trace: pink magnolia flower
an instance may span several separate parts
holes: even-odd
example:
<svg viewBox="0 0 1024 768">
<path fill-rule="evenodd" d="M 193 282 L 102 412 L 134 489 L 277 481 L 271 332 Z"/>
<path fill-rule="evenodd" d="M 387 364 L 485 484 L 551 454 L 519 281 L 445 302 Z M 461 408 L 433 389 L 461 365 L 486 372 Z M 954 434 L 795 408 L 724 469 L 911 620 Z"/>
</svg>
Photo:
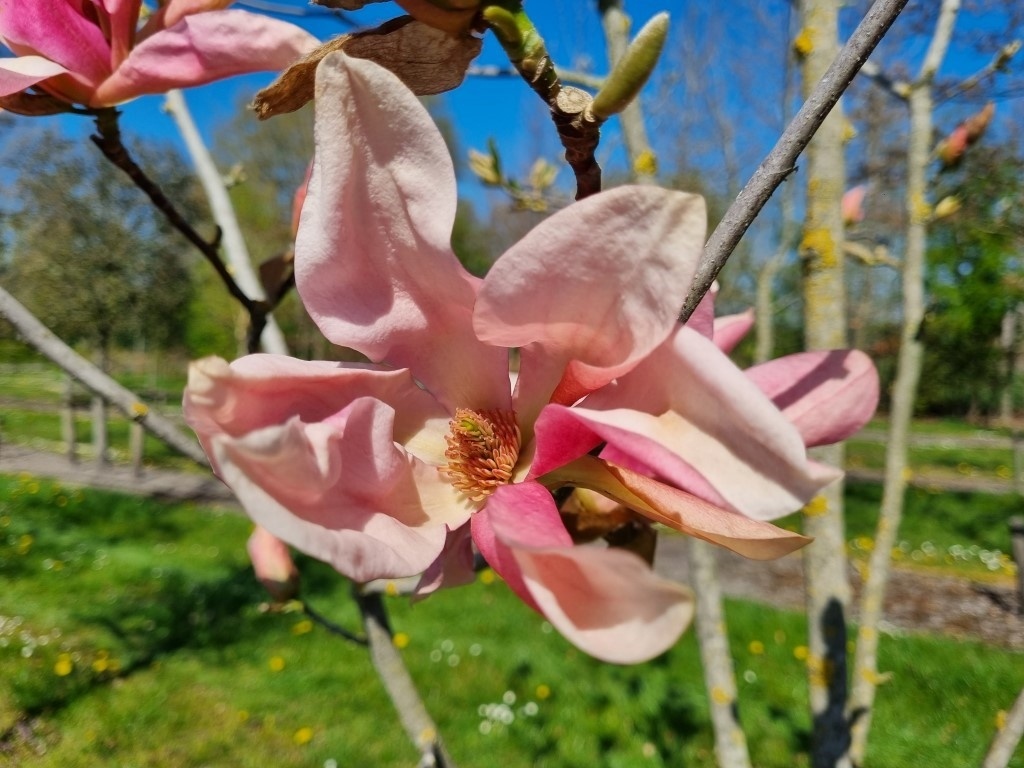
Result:
<svg viewBox="0 0 1024 768">
<path fill-rule="evenodd" d="M 202 84 L 233 75 L 263 70 L 282 69 L 319 44 L 315 37 L 293 25 L 240 10 L 222 10 L 231 0 L 168 0 L 140 26 L 141 0 L 0 0 L 0 38 L 17 56 L 0 59 L 0 97 L 13 95 L 33 86 L 62 101 L 96 107 L 114 105 L 144 94 L 160 93 L 175 88 Z"/>
<path fill-rule="evenodd" d="M 792 511 L 840 473 L 808 461 L 802 436 L 772 402 L 703 333 L 676 323 L 679 298 L 685 295 L 702 249 L 705 227 L 704 201 L 692 195 L 649 187 L 621 187 L 585 199 L 548 218 L 500 258 L 483 281 L 466 273 L 450 249 L 456 203 L 455 177 L 444 142 L 421 104 L 392 74 L 369 62 L 332 53 L 320 65 L 317 82 L 315 158 L 296 243 L 296 283 L 307 309 L 329 340 L 364 353 L 375 364 L 335 364 L 256 354 L 230 364 L 212 357 L 192 364 L 184 410 L 217 470 L 259 526 L 357 581 L 420 574 L 423 592 L 469 578 L 472 543 L 518 595 L 583 650 L 605 660 L 636 663 L 670 647 L 692 619 L 693 599 L 688 589 L 656 576 L 645 561 L 626 550 L 574 544 L 551 493 L 566 486 L 594 489 L 640 516 L 759 559 L 782 556 L 807 540 L 763 521 Z M 800 381 L 799 400 L 812 410 L 822 405 L 814 375 Z M 510 351 L 518 349 L 519 367 L 514 388 L 510 385 Z"/>
</svg>

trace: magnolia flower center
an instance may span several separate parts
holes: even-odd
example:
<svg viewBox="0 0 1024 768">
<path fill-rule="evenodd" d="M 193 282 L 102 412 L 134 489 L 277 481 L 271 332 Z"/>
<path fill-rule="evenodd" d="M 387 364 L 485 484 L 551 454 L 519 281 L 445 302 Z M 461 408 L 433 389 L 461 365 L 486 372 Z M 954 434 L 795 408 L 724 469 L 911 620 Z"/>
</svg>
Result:
<svg viewBox="0 0 1024 768">
<path fill-rule="evenodd" d="M 449 463 L 439 471 L 449 478 L 452 485 L 475 501 L 480 501 L 492 493 L 499 486 L 509 483 L 519 454 L 521 434 L 512 411 L 490 410 L 476 411 L 459 407 L 450 423 L 450 429 L 446 437 L 447 448 L 445 455 Z"/>
</svg>

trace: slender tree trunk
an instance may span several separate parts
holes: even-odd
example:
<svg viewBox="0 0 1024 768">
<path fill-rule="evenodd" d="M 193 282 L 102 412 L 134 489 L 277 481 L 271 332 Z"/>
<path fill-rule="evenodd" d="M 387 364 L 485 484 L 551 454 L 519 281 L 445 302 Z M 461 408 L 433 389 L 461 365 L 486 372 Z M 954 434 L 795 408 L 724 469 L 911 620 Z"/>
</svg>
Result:
<svg viewBox="0 0 1024 768">
<path fill-rule="evenodd" d="M 657 172 L 656 157 L 649 142 L 639 96 L 619 114 L 619 121 L 630 167 L 630 174 L 634 181 L 651 180 Z M 598 9 L 600 13 L 604 32 L 609 63 L 613 66 L 625 52 L 628 46 L 631 20 L 624 11 L 620 0 L 598 0 Z"/>
<path fill-rule="evenodd" d="M 715 559 L 710 544 L 691 538 L 688 550 L 691 562 L 690 580 L 697 597 L 695 620 L 715 740 L 716 757 L 720 768 L 749 768 L 750 760 L 745 736 L 738 718 L 737 691 L 733 663 L 729 647 L 722 595 L 717 576 Z M 637 99 L 620 114 L 629 161 L 635 179 L 642 183 L 651 181 L 652 175 L 641 173 L 645 166 L 644 156 L 653 157 L 645 132 L 643 112 Z M 629 21 L 619 0 L 598 0 L 598 9 L 601 14 L 610 64 L 614 65 L 628 45 Z"/>
<path fill-rule="evenodd" d="M 811 712 L 813 721 L 812 762 L 814 768 L 849 766 L 849 728 L 845 716 L 847 690 L 846 626 L 850 594 L 846 555 L 841 483 L 834 483 L 808 504 L 804 511 L 804 533 L 814 537 L 814 542 L 804 549 L 804 561 L 809 654 L 807 664 Z M 805 338 L 807 349 L 827 349 L 847 346 L 842 221 L 840 203 L 845 184 L 843 135 L 844 119 L 841 108 L 837 103 L 807 147 L 806 216 L 800 248 L 804 274 Z M 804 59 L 802 77 L 805 100 L 838 53 L 838 1 L 834 0 L 804 0 L 802 7 L 802 32 L 809 37 L 810 49 Z M 844 452 L 842 444 L 814 450 L 814 458 L 836 466 L 844 466 Z"/>
<path fill-rule="evenodd" d="M 719 768 L 740 768 L 751 765 L 746 738 L 739 720 L 737 690 L 734 668 L 728 641 L 722 596 L 713 546 L 692 537 L 687 544 L 690 561 L 690 579 L 695 589 L 697 599 L 695 622 L 711 719 L 715 738 L 715 752 Z"/>
<path fill-rule="evenodd" d="M 1005 722 L 995 735 L 984 760 L 981 768 L 1006 768 L 1013 756 L 1014 751 L 1024 735 L 1024 689 L 1022 689 L 1011 709 L 1006 714 Z"/>
<path fill-rule="evenodd" d="M 1001 424 L 1010 425 L 1013 419 L 1013 387 L 1017 365 L 1017 330 L 1018 309 L 1015 305 L 1005 313 L 1002 320 L 1000 343 L 1004 354 L 1004 376 L 1001 388 L 999 417 Z"/>
<path fill-rule="evenodd" d="M 932 212 L 927 200 L 926 170 L 929 162 L 932 138 L 932 86 L 935 75 L 946 53 L 960 4 L 960 0 L 943 0 L 936 28 L 917 79 L 912 85 L 909 97 L 910 127 L 907 162 L 906 212 L 908 220 L 902 275 L 903 316 L 896 377 L 892 392 L 883 496 L 875 540 L 861 602 L 861 624 L 858 635 L 853 688 L 849 714 L 853 727 L 851 754 L 858 765 L 864 762 L 878 679 L 877 662 L 878 628 L 889 571 L 892 547 L 895 543 L 902 514 L 908 477 L 907 458 L 908 438 L 923 356 L 923 348 L 919 333 L 924 314 L 924 266 L 928 220 Z"/>
<path fill-rule="evenodd" d="M 166 108 L 176 123 L 188 150 L 210 204 L 214 219 L 221 230 L 223 250 L 239 287 L 250 299 L 262 300 L 267 297 L 253 267 L 243 235 L 222 178 L 192 119 L 181 90 L 170 90 L 165 97 Z M 288 354 L 287 344 L 283 334 L 272 316 L 268 316 L 259 341 L 265 352 L 284 355 Z"/>
</svg>

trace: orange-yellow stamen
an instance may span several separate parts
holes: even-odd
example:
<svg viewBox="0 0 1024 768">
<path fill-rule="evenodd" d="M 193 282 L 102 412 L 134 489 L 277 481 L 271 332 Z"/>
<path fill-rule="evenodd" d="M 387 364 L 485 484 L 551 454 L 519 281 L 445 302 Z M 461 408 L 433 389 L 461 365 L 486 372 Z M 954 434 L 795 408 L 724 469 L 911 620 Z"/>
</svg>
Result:
<svg viewBox="0 0 1024 768">
<path fill-rule="evenodd" d="M 521 436 L 513 413 L 509 411 L 495 410 L 476 411 L 459 407 L 450 423 L 450 430 L 446 436 L 447 448 L 445 455 L 449 463 L 440 472 L 447 475 L 453 486 L 475 501 L 480 501 L 492 493 L 499 486 L 510 482 L 519 453 Z"/>
</svg>

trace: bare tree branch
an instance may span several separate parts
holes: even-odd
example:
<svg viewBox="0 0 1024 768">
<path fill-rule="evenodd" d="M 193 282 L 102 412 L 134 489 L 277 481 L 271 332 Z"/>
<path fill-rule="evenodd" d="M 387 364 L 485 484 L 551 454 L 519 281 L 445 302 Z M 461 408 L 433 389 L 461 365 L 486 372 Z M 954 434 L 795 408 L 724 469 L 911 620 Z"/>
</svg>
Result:
<svg viewBox="0 0 1024 768">
<path fill-rule="evenodd" d="M 876 0 L 853 34 L 773 148 L 732 204 L 706 244 L 702 261 L 681 313 L 680 320 L 686 321 L 706 293 L 747 229 L 775 190 L 795 169 L 795 161 L 825 118 L 906 4 L 908 0 Z"/>
<path fill-rule="evenodd" d="M 150 409 L 140 398 L 117 382 L 92 363 L 80 356 L 47 328 L 27 309 L 0 286 L 0 314 L 12 324 L 24 340 L 95 394 L 119 408 L 129 419 L 140 424 L 152 434 L 201 466 L 209 467 L 209 462 L 199 445 L 190 437 L 180 432 L 176 425 Z"/>
<path fill-rule="evenodd" d="M 1024 689 L 1022 689 L 1014 704 L 1007 714 L 1005 722 L 998 730 L 991 743 L 981 768 L 1006 768 L 1013 756 L 1014 751 L 1024 735 Z"/>
<path fill-rule="evenodd" d="M 372 661 L 397 712 L 406 734 L 419 752 L 421 757 L 418 768 L 455 768 L 455 764 L 447 753 L 435 725 L 418 694 L 415 685 L 394 644 L 382 597 L 380 592 L 365 592 L 357 587 L 353 592 L 362 615 Z"/>
<path fill-rule="evenodd" d="M 132 158 L 123 143 L 118 123 L 119 114 L 113 107 L 95 111 L 94 115 L 98 131 L 91 139 L 109 161 L 122 170 L 150 199 L 156 208 L 161 211 L 175 229 L 185 236 L 188 241 L 193 244 L 213 267 L 231 295 L 252 315 L 256 305 L 240 288 L 221 259 L 219 253 L 219 236 L 213 241 L 206 240 L 197 232 L 166 196 L 157 184 L 151 180 Z"/>
<path fill-rule="evenodd" d="M 226 255 L 231 272 L 237 281 L 239 289 L 244 292 L 255 312 L 247 306 L 250 313 L 249 352 L 256 352 L 261 344 L 264 351 L 287 356 L 288 348 L 284 336 L 274 319 L 267 311 L 268 305 L 264 291 L 253 267 L 243 234 L 222 177 L 193 120 L 182 92 L 173 88 L 165 96 L 165 105 L 175 122 L 192 159 L 196 172 L 208 198 L 213 216 L 222 234 L 221 244 Z"/>
</svg>

